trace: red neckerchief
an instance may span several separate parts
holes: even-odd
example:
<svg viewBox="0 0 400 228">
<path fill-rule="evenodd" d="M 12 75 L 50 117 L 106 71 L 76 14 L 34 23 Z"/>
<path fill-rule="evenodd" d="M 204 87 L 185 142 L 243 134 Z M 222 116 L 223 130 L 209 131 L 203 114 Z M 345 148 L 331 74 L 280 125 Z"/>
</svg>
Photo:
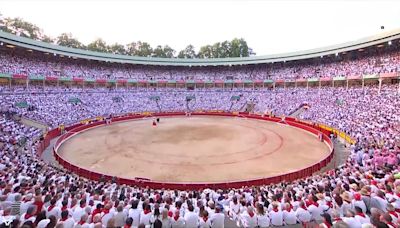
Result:
<svg viewBox="0 0 400 228">
<path fill-rule="evenodd" d="M 35 215 L 25 214 L 24 219 L 26 220 L 34 216 Z"/>
<path fill-rule="evenodd" d="M 146 213 L 146 215 L 150 213 L 152 211 L 150 210 L 146 210 L 145 208 L 144 213 L 145 215 Z"/>
<path fill-rule="evenodd" d="M 59 221 L 65 221 L 69 218 L 67 216 L 66 218 L 63 218 Z"/>
<path fill-rule="evenodd" d="M 329 228 L 331 228 L 331 225 L 326 221 L 324 221 L 324 224 Z"/>
<path fill-rule="evenodd" d="M 83 210 L 86 206 L 86 204 L 82 205 L 84 206 L 80 205 L 80 206 Z"/>
<path fill-rule="evenodd" d="M 178 214 L 174 216 L 174 220 L 177 221 L 179 218 L 179 214 Z"/>
<path fill-rule="evenodd" d="M 168 215 L 169 217 L 173 217 L 173 215 L 172 211 L 168 211 Z"/>
<path fill-rule="evenodd" d="M 362 217 L 365 218 L 366 218 L 365 214 L 363 213 L 357 213 L 357 215 Z"/>
<path fill-rule="evenodd" d="M 101 213 L 101 209 L 99 209 L 95 208 L 97 209 L 93 210 L 91 220 L 92 224 L 93 223 L 93 219 L 95 215 Z"/>
<path fill-rule="evenodd" d="M 203 219 L 204 222 L 207 222 L 208 218 L 209 217 L 204 216 Z"/>
<path fill-rule="evenodd" d="M 131 228 L 131 226 L 130 226 L 126 224 L 125 223 L 124 228 Z"/>
<path fill-rule="evenodd" d="M 398 218 L 398 214 L 394 211 L 390 211 L 389 214 L 393 215 L 394 217 Z"/>
<path fill-rule="evenodd" d="M 278 208 L 273 208 L 273 209 L 274 212 L 278 212 L 279 211 Z"/>
<path fill-rule="evenodd" d="M 333 208 L 333 206 L 332 202 L 328 201 L 327 203 L 326 201 L 326 205 L 330 208 Z"/>
<path fill-rule="evenodd" d="M 67 206 L 63 206 L 61 209 L 61 211 L 65 211 L 69 209 L 68 208 Z"/>
<path fill-rule="evenodd" d="M 77 224 L 82 225 L 86 222 L 85 221 L 81 221 Z"/>
<path fill-rule="evenodd" d="M 292 208 L 290 206 L 289 208 L 285 208 L 285 209 L 287 212 L 291 212 Z"/>
<path fill-rule="evenodd" d="M 334 221 L 339 222 L 337 221 L 342 221 L 342 219 L 340 218 L 335 218 Z"/>
<path fill-rule="evenodd" d="M 48 208 L 49 213 L 55 206 L 56 205 L 50 205 Z"/>
<path fill-rule="evenodd" d="M 400 197 L 400 193 L 396 193 L 397 196 Z"/>
<path fill-rule="evenodd" d="M 40 213 L 43 207 L 44 203 L 40 201 L 36 201 L 32 204 L 36 205 L 37 210 L 37 214 Z"/>
<path fill-rule="evenodd" d="M 302 205 L 301 208 L 305 210 L 307 210 L 307 207 L 304 205 Z"/>
<path fill-rule="evenodd" d="M 249 214 L 250 217 L 253 217 L 254 215 L 253 211 L 252 213 L 251 211 Z"/>
<path fill-rule="evenodd" d="M 393 227 L 396 227 L 393 222 L 387 222 L 387 225 L 389 225 Z"/>
</svg>

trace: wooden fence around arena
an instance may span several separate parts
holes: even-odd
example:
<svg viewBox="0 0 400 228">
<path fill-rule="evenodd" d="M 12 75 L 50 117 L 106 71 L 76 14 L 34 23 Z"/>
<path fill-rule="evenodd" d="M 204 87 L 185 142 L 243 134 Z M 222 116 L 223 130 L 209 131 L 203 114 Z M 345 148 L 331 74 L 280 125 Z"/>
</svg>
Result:
<svg viewBox="0 0 400 228">
<path fill-rule="evenodd" d="M 284 174 L 264 178 L 229 182 L 213 183 L 201 183 L 197 182 L 193 183 L 161 182 L 152 181 L 145 178 L 136 177 L 131 179 L 116 177 L 91 171 L 86 169 L 72 164 L 62 158 L 57 151 L 60 145 L 70 137 L 86 129 L 106 124 L 104 120 L 99 120 L 95 118 L 86 123 L 79 123 L 65 127 L 66 133 L 62 135 L 58 128 L 49 131 L 45 137 L 40 143 L 38 147 L 39 157 L 49 145 L 51 140 L 61 135 L 56 142 L 53 151 L 55 159 L 66 169 L 88 179 L 100 181 L 99 180 L 109 181 L 113 180 L 120 184 L 124 184 L 134 186 L 149 187 L 155 189 L 179 189 L 183 190 L 190 189 L 198 189 L 211 188 L 216 189 L 239 188 L 245 186 L 255 186 L 272 184 L 287 181 L 292 181 L 310 176 L 324 167 L 331 161 L 334 155 L 334 148 L 329 136 L 331 131 L 325 127 L 314 123 L 306 122 L 289 117 L 285 117 L 285 121 L 288 125 L 305 130 L 317 136 L 321 133 L 324 140 L 330 147 L 330 154 L 320 161 L 306 168 Z M 279 122 L 283 119 L 273 116 L 262 116 L 257 114 L 239 113 L 215 112 L 200 112 L 196 113 L 192 113 L 192 116 L 220 116 L 231 117 L 248 118 L 275 122 Z M 170 116 L 184 116 L 185 112 L 172 112 L 170 113 L 144 113 L 140 114 L 136 113 L 129 114 L 113 117 L 113 122 L 123 121 L 151 116 L 157 117 Z"/>
</svg>

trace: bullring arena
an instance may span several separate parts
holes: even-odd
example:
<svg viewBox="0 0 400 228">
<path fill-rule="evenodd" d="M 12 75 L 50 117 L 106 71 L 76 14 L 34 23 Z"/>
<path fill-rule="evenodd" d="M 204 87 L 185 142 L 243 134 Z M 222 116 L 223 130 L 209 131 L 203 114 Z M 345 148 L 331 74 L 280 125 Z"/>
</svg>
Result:
<svg viewBox="0 0 400 228">
<path fill-rule="evenodd" d="M 130 179 L 139 178 L 159 182 L 190 183 L 214 183 L 235 182 L 267 178 L 297 171 L 311 166 L 323 160 L 331 154 L 331 145 L 321 142 L 316 135 L 302 129 L 287 125 L 285 121 L 275 122 L 238 116 L 189 116 L 164 116 L 156 126 L 152 125 L 153 117 L 147 117 L 113 123 L 109 125 L 100 125 L 88 128 L 82 131 L 71 130 L 70 136 L 62 140 L 56 148 L 56 153 L 65 161 L 83 169 L 107 175 Z"/>
</svg>

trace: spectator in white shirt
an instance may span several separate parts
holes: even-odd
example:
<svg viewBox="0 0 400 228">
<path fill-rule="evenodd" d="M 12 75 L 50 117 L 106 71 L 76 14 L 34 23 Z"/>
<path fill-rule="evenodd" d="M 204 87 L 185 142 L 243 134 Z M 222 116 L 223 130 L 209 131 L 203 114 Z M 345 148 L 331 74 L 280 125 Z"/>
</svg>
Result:
<svg viewBox="0 0 400 228">
<path fill-rule="evenodd" d="M 221 209 L 218 205 L 215 209 L 215 213 L 211 216 L 210 221 L 211 219 L 211 227 L 214 228 L 224 228 L 224 224 L 225 218 L 224 214 L 221 211 Z"/>
<path fill-rule="evenodd" d="M 265 212 L 263 204 L 257 203 L 257 215 L 256 213 L 257 219 L 257 226 L 261 227 L 259 228 L 264 228 L 269 227 L 270 223 L 270 220 L 268 214 Z"/>
<path fill-rule="evenodd" d="M 185 227 L 188 228 L 197 228 L 199 224 L 198 225 L 199 221 L 198 216 L 194 211 L 194 206 L 191 204 L 189 204 L 188 207 L 188 213 L 186 213 L 184 217 L 185 223 Z"/>
</svg>

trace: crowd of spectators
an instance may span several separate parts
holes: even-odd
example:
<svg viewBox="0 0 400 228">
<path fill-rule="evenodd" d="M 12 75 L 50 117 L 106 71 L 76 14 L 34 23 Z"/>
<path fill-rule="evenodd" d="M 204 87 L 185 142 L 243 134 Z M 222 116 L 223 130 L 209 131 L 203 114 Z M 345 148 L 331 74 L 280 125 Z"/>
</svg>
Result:
<svg viewBox="0 0 400 228">
<path fill-rule="evenodd" d="M 12 221 L 14 227 L 171 227 L 223 227 L 227 219 L 242 227 L 264 227 L 297 224 L 318 224 L 322 227 L 399 227 L 400 205 L 400 182 L 395 177 L 399 171 L 400 147 L 400 101 L 397 86 L 385 85 L 379 94 L 377 87 L 353 88 L 302 88 L 231 91 L 220 91 L 216 89 L 195 91 L 187 91 L 180 89 L 170 91 L 93 88 L 32 88 L 28 91 L 21 87 L 0 89 L 1 110 L 3 114 L 0 118 L 0 149 L 0 224 Z M 348 133 L 358 142 L 350 148 L 351 153 L 345 164 L 340 168 L 289 183 L 233 189 L 212 189 L 179 191 L 171 189 L 155 189 L 132 187 L 110 182 L 98 182 L 87 180 L 41 160 L 37 155 L 36 143 L 41 134 L 40 130 L 23 125 L 14 117 L 23 116 L 48 124 L 52 129 L 62 123 L 69 124 L 97 116 L 130 112 L 155 111 L 185 111 L 208 110 L 242 111 L 247 103 L 255 103 L 255 112 L 288 115 L 306 103 L 310 107 L 299 115 L 304 119 L 324 123 Z M 26 101 L 29 107 L 17 107 L 15 103 Z M 195 97 L 192 101 L 186 102 L 186 97 Z"/>
<path fill-rule="evenodd" d="M 393 45 L 390 51 L 367 53 L 342 53 L 337 56 L 311 60 L 309 62 L 299 61 L 295 61 L 264 64 L 237 66 L 217 66 L 197 67 L 147 66 L 101 62 L 92 60 L 78 59 L 73 59 L 66 56 L 38 53 L 40 52 L 28 52 L 25 50 L 10 50 L 4 47 L 0 47 L 1 51 L 0 56 L 0 73 L 31 75 L 35 75 L 92 79 L 124 79 L 147 80 L 250 80 L 318 78 L 341 76 L 365 75 L 394 72 L 400 72 L 400 47 Z"/>
</svg>

